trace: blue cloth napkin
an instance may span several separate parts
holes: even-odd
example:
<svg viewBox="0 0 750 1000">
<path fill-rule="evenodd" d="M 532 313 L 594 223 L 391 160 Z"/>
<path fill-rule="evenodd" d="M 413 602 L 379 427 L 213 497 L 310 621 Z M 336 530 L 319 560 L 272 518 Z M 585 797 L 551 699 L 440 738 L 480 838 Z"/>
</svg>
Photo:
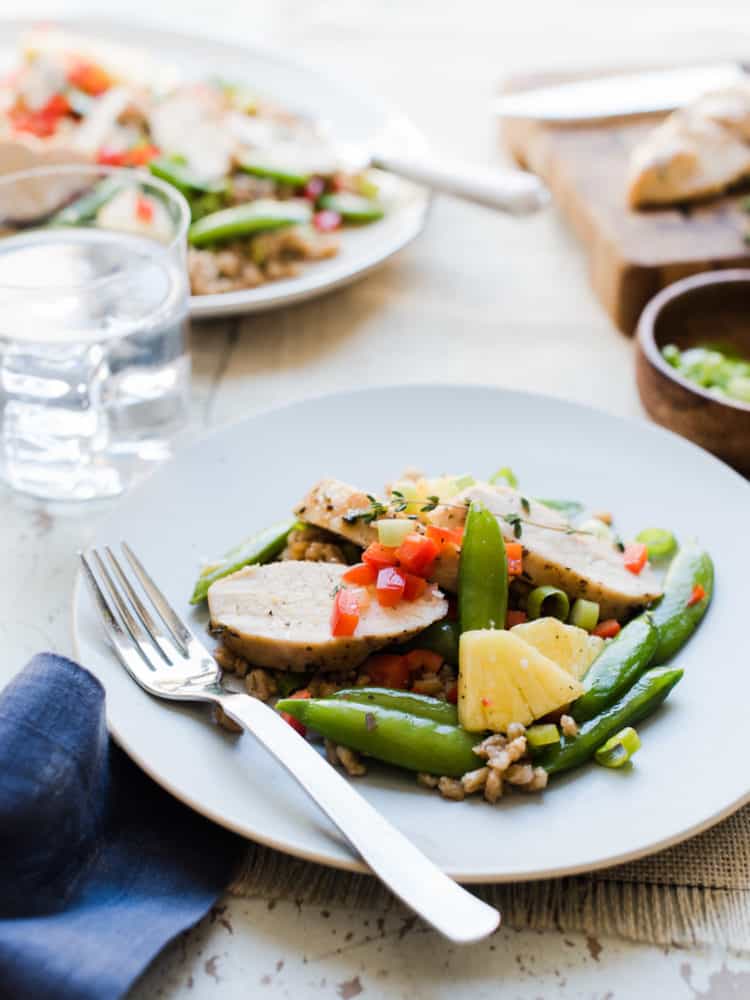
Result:
<svg viewBox="0 0 750 1000">
<path fill-rule="evenodd" d="M 103 688 L 91 674 L 66 658 L 47 653 L 37 655 L 0 696 L 0 996 L 5 1000 L 105 1000 L 120 997 L 168 941 L 200 919 L 228 883 L 242 852 L 243 841 L 188 809 L 157 786 L 110 741 L 105 724 Z"/>
</svg>

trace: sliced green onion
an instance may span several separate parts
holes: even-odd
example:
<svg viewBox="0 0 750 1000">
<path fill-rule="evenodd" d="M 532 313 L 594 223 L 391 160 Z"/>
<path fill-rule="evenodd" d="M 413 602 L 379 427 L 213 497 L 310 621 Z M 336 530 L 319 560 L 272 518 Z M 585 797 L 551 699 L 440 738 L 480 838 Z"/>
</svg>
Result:
<svg viewBox="0 0 750 1000">
<path fill-rule="evenodd" d="M 607 541 L 611 541 L 614 537 L 611 528 L 602 521 L 596 518 L 592 518 L 579 525 L 578 530 L 583 532 L 587 532 Z"/>
<path fill-rule="evenodd" d="M 504 483 L 512 488 L 517 489 L 519 485 L 519 481 L 513 471 L 510 467 L 502 467 L 489 479 L 490 485 L 496 485 Z"/>
<path fill-rule="evenodd" d="M 641 742 L 636 730 L 632 727 L 626 727 L 620 731 L 603 744 L 595 753 L 595 761 L 604 767 L 615 768 L 621 767 L 641 748 Z"/>
<path fill-rule="evenodd" d="M 541 748 L 559 743 L 560 737 L 559 730 L 555 724 L 537 724 L 527 728 L 525 733 L 528 745 L 532 748 Z"/>
<path fill-rule="evenodd" d="M 677 548 L 677 542 L 673 533 L 665 529 L 653 528 L 642 530 L 636 537 L 636 541 L 645 544 L 647 548 L 649 558 L 654 559 L 662 559 L 673 555 Z"/>
<path fill-rule="evenodd" d="M 414 523 L 406 519 L 385 519 L 377 522 L 378 535 L 379 541 L 382 545 L 389 547 L 396 547 L 400 546 L 406 536 L 414 531 Z"/>
<path fill-rule="evenodd" d="M 667 362 L 672 366 L 676 368 L 680 365 L 681 353 L 678 347 L 673 344 L 667 344 L 662 350 L 662 355 Z"/>
<path fill-rule="evenodd" d="M 537 502 L 560 513 L 568 520 L 572 520 L 581 514 L 585 509 L 583 504 L 577 501 L 552 499 L 537 499 Z"/>
<path fill-rule="evenodd" d="M 574 601 L 570 614 L 569 623 L 572 625 L 590 632 L 595 628 L 598 623 L 600 614 L 600 607 L 598 603 L 579 598 Z"/>
<path fill-rule="evenodd" d="M 527 612 L 530 619 L 550 616 L 565 622 L 568 616 L 570 606 L 568 597 L 563 591 L 555 587 L 547 585 L 535 588 L 529 594 L 527 600 Z"/>
</svg>

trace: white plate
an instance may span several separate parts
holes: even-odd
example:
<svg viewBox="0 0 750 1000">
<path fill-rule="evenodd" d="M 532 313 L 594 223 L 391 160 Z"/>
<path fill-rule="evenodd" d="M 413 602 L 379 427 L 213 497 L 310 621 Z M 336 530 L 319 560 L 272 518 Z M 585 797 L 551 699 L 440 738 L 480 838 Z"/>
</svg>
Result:
<svg viewBox="0 0 750 1000">
<path fill-rule="evenodd" d="M 560 400 L 488 388 L 436 386 L 381 389 L 310 400 L 234 425 L 186 451 L 118 505 L 97 542 L 130 541 L 178 609 L 200 630 L 205 619 L 186 603 L 201 561 L 225 550 L 242 537 L 284 516 L 317 478 L 332 474 L 374 491 L 409 464 L 436 473 L 447 471 L 490 475 L 498 466 L 512 465 L 529 495 L 583 500 L 594 509 L 612 509 L 625 538 L 645 526 L 670 527 L 682 540 L 697 535 L 714 556 L 718 578 L 715 600 L 704 623 L 678 659 L 686 674 L 662 711 L 640 727 L 644 745 L 631 772 L 620 773 L 592 766 L 558 780 L 542 795 L 513 797 L 492 808 L 479 799 L 454 804 L 418 787 L 411 775 L 377 766 L 356 786 L 448 873 L 464 881 L 503 881 L 555 876 L 603 866 L 644 855 L 698 832 L 742 805 L 749 797 L 744 718 L 750 705 L 750 673 L 746 660 L 748 553 L 746 530 L 750 488 L 738 475 L 700 449 L 653 425 L 626 421 Z M 205 815 L 249 837 L 301 857 L 354 871 L 361 867 L 341 838 L 280 767 L 247 735 L 237 738 L 208 724 L 202 713 L 150 699 L 128 678 L 108 648 L 88 600 L 79 588 L 75 595 L 74 628 L 79 659 L 97 674 L 107 688 L 109 721 L 118 742 L 158 782 Z"/>
<path fill-rule="evenodd" d="M 243 82 L 285 106 L 324 121 L 333 136 L 342 141 L 370 148 L 375 138 L 405 154 L 418 154 L 425 149 L 425 140 L 419 131 L 404 117 L 373 96 L 276 51 L 256 45 L 236 45 L 123 22 L 88 18 L 56 18 L 54 23 L 75 32 L 148 49 L 180 68 L 190 78 L 220 77 Z M 336 258 L 305 265 L 299 276 L 243 291 L 191 297 L 191 316 L 202 318 L 253 312 L 276 308 L 309 299 L 354 281 L 411 242 L 423 228 L 429 205 L 429 196 L 425 189 L 386 175 L 383 192 L 388 211 L 383 221 L 360 227 L 350 227 L 341 233 L 341 249 Z M 0 20 L 0 70 L 7 71 L 14 63 L 19 35 L 30 26 L 28 21 L 5 19 Z"/>
</svg>

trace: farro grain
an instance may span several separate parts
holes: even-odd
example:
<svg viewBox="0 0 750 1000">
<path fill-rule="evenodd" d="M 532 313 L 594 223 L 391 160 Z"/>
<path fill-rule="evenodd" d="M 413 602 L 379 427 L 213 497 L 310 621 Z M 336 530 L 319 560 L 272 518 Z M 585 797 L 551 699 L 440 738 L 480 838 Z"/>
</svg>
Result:
<svg viewBox="0 0 750 1000">
<path fill-rule="evenodd" d="M 443 776 L 438 780 L 438 789 L 444 798 L 456 801 L 462 801 L 465 797 L 465 793 L 463 785 L 461 781 L 449 777 Z"/>
</svg>

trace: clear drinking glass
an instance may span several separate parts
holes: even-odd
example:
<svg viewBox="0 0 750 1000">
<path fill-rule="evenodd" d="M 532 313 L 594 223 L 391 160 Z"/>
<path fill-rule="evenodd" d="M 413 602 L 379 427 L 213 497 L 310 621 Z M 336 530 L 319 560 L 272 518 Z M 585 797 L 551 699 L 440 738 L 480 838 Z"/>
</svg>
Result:
<svg viewBox="0 0 750 1000">
<path fill-rule="evenodd" d="M 44 167 L 0 176 L 0 470 L 6 482 L 23 493 L 54 500 L 83 500 L 117 495 L 154 463 L 168 456 L 172 440 L 186 422 L 189 399 L 189 358 L 186 345 L 189 291 L 185 263 L 189 207 L 179 191 L 143 172 L 86 165 Z"/>
</svg>

